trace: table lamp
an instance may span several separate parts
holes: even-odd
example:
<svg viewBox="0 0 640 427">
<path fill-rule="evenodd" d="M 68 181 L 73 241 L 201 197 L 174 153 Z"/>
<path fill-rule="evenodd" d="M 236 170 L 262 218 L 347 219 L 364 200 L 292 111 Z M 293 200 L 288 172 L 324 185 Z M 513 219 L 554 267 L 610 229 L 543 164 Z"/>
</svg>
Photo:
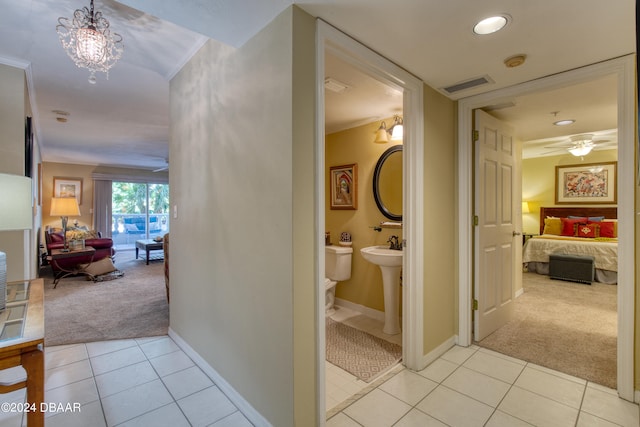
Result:
<svg viewBox="0 0 640 427">
<path fill-rule="evenodd" d="M 32 206 L 32 181 L 29 177 L 0 173 L 0 231 L 19 230 L 24 230 L 31 229 L 33 221 Z M 6 306 L 6 293 L 7 275 L 6 254 L 0 251 L 0 310 L 4 310 Z"/>
<path fill-rule="evenodd" d="M 63 252 L 69 252 L 66 235 L 68 216 L 80 216 L 80 212 L 78 203 L 76 197 L 53 197 L 51 200 L 51 205 L 50 216 L 60 216 L 62 221 L 63 241 Z"/>
</svg>

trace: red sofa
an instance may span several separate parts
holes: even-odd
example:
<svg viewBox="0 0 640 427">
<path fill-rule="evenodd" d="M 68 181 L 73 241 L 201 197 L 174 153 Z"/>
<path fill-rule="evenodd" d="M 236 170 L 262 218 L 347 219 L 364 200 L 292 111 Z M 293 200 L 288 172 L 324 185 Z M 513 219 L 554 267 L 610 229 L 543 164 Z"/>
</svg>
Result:
<svg viewBox="0 0 640 427">
<path fill-rule="evenodd" d="M 107 257 L 113 257 L 116 251 L 113 247 L 113 240 L 110 238 L 90 237 L 85 239 L 85 246 L 92 246 L 96 251 L 93 257 L 93 263 Z M 70 257 L 56 260 L 56 264 L 61 268 L 56 268 L 56 265 L 51 264 L 54 273 L 60 272 L 60 269 L 72 270 L 76 265 L 90 263 L 91 256 L 79 256 L 77 257 Z M 54 249 L 62 249 L 64 245 L 64 241 L 62 231 L 45 231 L 45 237 L 48 255 Z"/>
</svg>

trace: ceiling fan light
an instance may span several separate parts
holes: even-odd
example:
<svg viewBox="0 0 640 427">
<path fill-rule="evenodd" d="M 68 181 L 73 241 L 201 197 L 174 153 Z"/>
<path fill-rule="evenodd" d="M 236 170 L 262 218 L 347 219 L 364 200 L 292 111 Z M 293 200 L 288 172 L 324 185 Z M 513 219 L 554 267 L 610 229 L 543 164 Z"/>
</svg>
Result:
<svg viewBox="0 0 640 427">
<path fill-rule="evenodd" d="M 593 147 L 589 145 L 580 145 L 582 146 L 577 146 L 569 148 L 568 151 L 573 155 L 578 157 L 583 156 L 589 154 Z"/>
</svg>

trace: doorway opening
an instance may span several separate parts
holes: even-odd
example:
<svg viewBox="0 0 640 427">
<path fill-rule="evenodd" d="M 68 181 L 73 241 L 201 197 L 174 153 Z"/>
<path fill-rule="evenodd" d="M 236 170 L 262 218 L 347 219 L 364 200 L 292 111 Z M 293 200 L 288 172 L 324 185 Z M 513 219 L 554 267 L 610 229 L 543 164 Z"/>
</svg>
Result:
<svg viewBox="0 0 640 427">
<path fill-rule="evenodd" d="M 620 397 L 633 401 L 633 326 L 634 272 L 634 252 L 633 237 L 635 233 L 633 212 L 635 175 L 634 166 L 635 151 L 634 142 L 634 90 L 633 60 L 629 56 L 613 60 L 531 82 L 515 87 L 465 99 L 460 102 L 459 115 L 459 161 L 461 176 L 459 197 L 460 215 L 460 247 L 469 249 L 461 251 L 460 278 L 460 343 L 467 346 L 472 342 L 471 325 L 472 311 L 470 294 L 473 274 L 470 267 L 473 256 L 471 249 L 472 240 L 472 230 L 465 221 L 471 209 L 471 201 L 473 196 L 472 175 L 465 171 L 473 166 L 473 156 L 467 139 L 462 136 L 471 134 L 471 112 L 475 109 L 493 105 L 507 98 L 529 93 L 559 88 L 613 74 L 617 77 L 618 169 L 618 227 L 626 231 L 618 237 L 618 278 L 617 293 L 618 315 L 617 370 L 617 387 Z"/>
<path fill-rule="evenodd" d="M 317 356 L 319 411 L 318 425 L 325 425 L 325 414 L 323 409 L 327 407 L 325 383 L 326 378 L 325 359 L 326 355 L 325 306 L 326 291 L 325 282 L 325 257 L 326 207 L 329 190 L 325 177 L 331 166 L 341 166 L 327 164 L 325 157 L 326 150 L 325 115 L 325 76 L 326 55 L 330 55 L 337 58 L 385 85 L 402 93 L 402 115 L 404 127 L 404 141 L 402 153 L 403 165 L 403 206 L 402 235 L 407 242 L 403 252 L 402 331 L 402 364 L 415 369 L 420 365 L 423 351 L 423 327 L 422 302 L 423 280 L 418 261 L 422 255 L 423 241 L 422 225 L 419 220 L 422 216 L 423 203 L 420 188 L 423 179 L 421 159 L 423 159 L 422 148 L 423 135 L 422 120 L 422 83 L 418 80 L 390 62 L 319 19 L 318 23 L 317 68 L 317 93 L 318 97 L 317 120 L 317 169 L 319 178 L 317 182 L 318 254 L 316 267 L 318 274 L 316 281 L 317 297 L 318 352 Z M 362 175 L 359 184 L 363 190 L 372 187 L 372 170 L 369 176 Z M 371 124 L 389 118 L 377 117 L 360 124 Z M 332 230 L 332 236 L 335 240 L 343 230 Z M 377 233 L 372 229 L 379 224 L 365 224 L 372 227 L 367 233 Z M 363 241 L 367 240 L 367 236 L 352 236 Z M 370 136 L 372 145 L 375 137 L 375 128 Z M 359 251 L 354 251 L 353 256 L 361 257 Z"/>
</svg>

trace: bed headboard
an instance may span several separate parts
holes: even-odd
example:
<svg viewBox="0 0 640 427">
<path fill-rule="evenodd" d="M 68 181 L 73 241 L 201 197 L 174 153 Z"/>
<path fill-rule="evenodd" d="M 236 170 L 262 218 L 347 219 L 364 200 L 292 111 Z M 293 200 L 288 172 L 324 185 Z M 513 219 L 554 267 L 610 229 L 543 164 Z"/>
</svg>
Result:
<svg viewBox="0 0 640 427">
<path fill-rule="evenodd" d="M 540 234 L 543 235 L 544 225 L 544 219 L 547 217 L 566 217 L 570 216 L 589 217 L 603 216 L 608 219 L 617 219 L 617 207 L 540 207 Z"/>
</svg>

